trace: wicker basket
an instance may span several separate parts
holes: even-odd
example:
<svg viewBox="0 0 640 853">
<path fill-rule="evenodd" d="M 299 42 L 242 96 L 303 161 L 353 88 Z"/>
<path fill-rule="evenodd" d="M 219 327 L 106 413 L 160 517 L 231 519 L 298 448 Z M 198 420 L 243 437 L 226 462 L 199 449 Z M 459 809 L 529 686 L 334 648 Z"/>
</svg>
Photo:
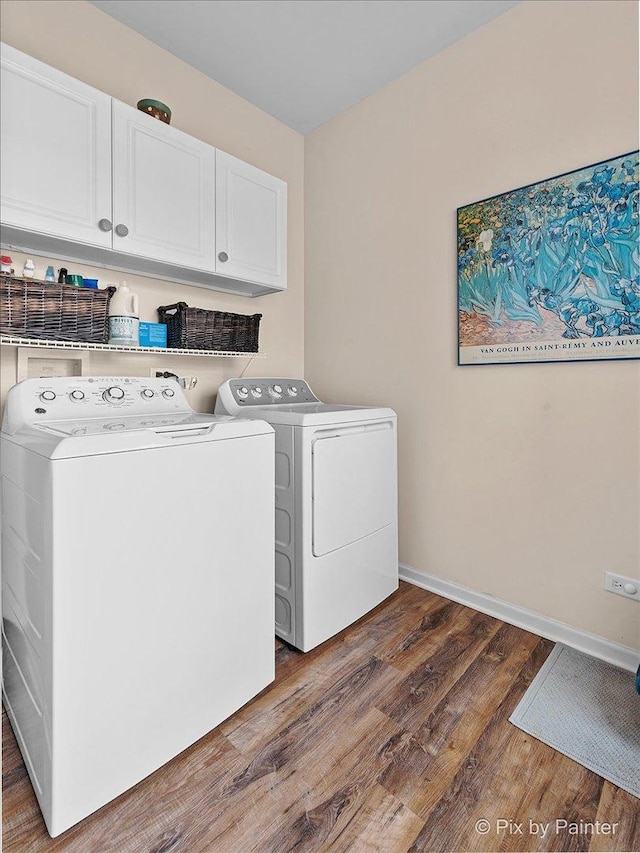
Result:
<svg viewBox="0 0 640 853">
<path fill-rule="evenodd" d="M 158 311 L 160 322 L 167 324 L 167 347 L 176 348 L 239 352 L 258 352 L 258 342 L 261 314 L 246 315 L 189 307 L 184 301 L 167 306 L 159 306 Z"/>
<path fill-rule="evenodd" d="M 116 288 L 92 289 L 22 278 L 3 274 L 0 278 L 0 334 L 18 337 L 94 343 L 106 343 L 108 339 L 108 312 L 109 302 Z"/>
</svg>

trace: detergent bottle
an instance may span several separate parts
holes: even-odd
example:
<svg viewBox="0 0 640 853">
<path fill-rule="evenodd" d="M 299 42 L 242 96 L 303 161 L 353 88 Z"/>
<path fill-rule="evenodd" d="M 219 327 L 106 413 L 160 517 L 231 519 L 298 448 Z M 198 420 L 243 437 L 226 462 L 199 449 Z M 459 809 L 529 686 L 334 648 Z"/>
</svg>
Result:
<svg viewBox="0 0 640 853">
<path fill-rule="evenodd" d="M 123 280 L 110 301 L 109 308 L 109 336 L 108 343 L 129 346 L 139 346 L 139 327 L 138 296 L 128 288 L 127 283 Z"/>
</svg>

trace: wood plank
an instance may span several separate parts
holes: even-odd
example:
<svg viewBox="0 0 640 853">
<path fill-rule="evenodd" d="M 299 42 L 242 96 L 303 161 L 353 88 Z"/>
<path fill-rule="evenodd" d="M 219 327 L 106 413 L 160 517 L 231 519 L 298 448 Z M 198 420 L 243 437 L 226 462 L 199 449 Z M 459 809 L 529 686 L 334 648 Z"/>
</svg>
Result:
<svg viewBox="0 0 640 853">
<path fill-rule="evenodd" d="M 286 727 L 296 719 L 311 705 L 320 698 L 327 685 L 327 677 L 312 665 L 303 671 L 297 671 L 246 706 L 222 724 L 220 729 L 234 746 L 243 753 L 248 753 L 267 743 L 278 731 Z"/>
<path fill-rule="evenodd" d="M 433 654 L 442 644 L 444 639 L 457 630 L 464 624 L 468 624 L 476 613 L 454 602 L 435 599 L 429 608 L 419 608 L 410 620 L 404 619 L 401 631 L 396 631 L 395 635 L 382 637 L 376 649 L 376 656 L 409 672 Z"/>
<path fill-rule="evenodd" d="M 512 626 L 503 625 L 464 673 L 452 686 L 435 709 L 413 733 L 406 733 L 401 744 L 378 781 L 417 814 L 428 815 L 452 782 L 456 774 L 484 731 L 487 723 L 501 703 L 524 665 L 539 642 L 539 638 Z"/>
<path fill-rule="evenodd" d="M 350 647 L 355 650 L 365 642 L 367 651 L 384 661 L 409 672 L 424 657 L 420 651 L 413 658 L 409 650 L 428 635 L 432 636 L 437 628 L 447 622 L 453 622 L 454 617 L 463 614 L 467 609 L 457 603 L 448 601 L 429 593 L 425 596 L 410 595 L 401 587 L 402 597 L 398 596 L 388 607 L 375 611 L 363 618 L 363 631 L 358 634 L 347 632 L 344 638 L 344 648 Z M 427 644 L 423 644 L 422 650 L 427 649 Z"/>
<path fill-rule="evenodd" d="M 601 824 L 617 824 L 614 830 L 597 833 L 592 833 L 591 843 L 588 849 L 594 853 L 606 853 L 611 850 L 640 851 L 640 800 L 609 782 L 604 781 L 596 818 Z"/>
<path fill-rule="evenodd" d="M 260 849 L 274 852 L 292 849 L 324 849 L 332 846 L 335 837 L 339 836 L 364 806 L 375 779 L 386 759 L 382 747 L 398 729 L 397 725 L 373 707 L 365 714 L 350 718 L 349 737 L 342 735 L 327 741 L 325 751 L 310 757 L 299 771 L 309 785 L 307 801 L 296 809 L 287 811 L 287 817 Z"/>
<path fill-rule="evenodd" d="M 190 839 L 191 847 L 184 853 L 245 853 L 266 851 L 268 838 L 277 833 L 289 814 L 298 809 L 304 810 L 308 805 L 312 792 L 308 784 L 299 774 L 285 768 L 259 780 L 264 787 L 264 795 L 255 801 L 250 788 L 242 792 L 241 800 L 244 804 L 244 812 L 233 798 L 230 809 L 225 809 L 221 818 L 216 814 L 212 814 L 208 823 L 202 826 L 198 835 L 193 832 Z"/>
<path fill-rule="evenodd" d="M 439 798 L 428 814 L 422 814 L 426 819 L 424 828 L 410 849 L 414 851 L 429 851 L 433 853 L 449 853 L 453 850 L 465 849 L 463 840 L 473 833 L 472 850 L 499 850 L 500 841 L 493 832 L 491 839 L 478 835 L 471 820 L 478 802 L 485 803 L 484 794 L 492 779 L 497 765 L 508 746 L 511 735 L 508 718 L 549 653 L 549 645 L 545 642 L 540 642 L 518 675 L 509 691 L 492 717 L 474 748 L 456 774 L 450 786 Z M 499 817 L 509 818 L 510 801 L 486 804 L 489 816 L 499 811 Z"/>
<path fill-rule="evenodd" d="M 403 803 L 379 785 L 375 784 L 368 790 L 365 802 L 337 835 L 328 838 L 330 846 L 326 847 L 334 853 L 385 853 L 406 851 L 423 826 L 423 820 L 410 811 Z"/>
<path fill-rule="evenodd" d="M 400 723 L 407 729 L 416 730 L 424 721 L 500 628 L 501 622 L 464 607 L 461 612 L 452 611 L 452 623 L 446 621 L 436 627 L 431 636 L 427 635 L 424 641 L 424 659 L 388 696 L 378 707 L 388 716 Z M 413 657 L 416 653 L 416 645 L 407 652 Z"/>
<path fill-rule="evenodd" d="M 587 830 L 574 833 L 568 824 L 582 825 L 592 821 L 595 817 L 602 789 L 603 779 L 522 731 L 516 730 L 509 748 L 496 770 L 496 780 L 492 786 L 494 796 L 500 796 L 500 789 L 504 790 L 504 781 L 514 774 L 517 765 L 527 767 L 527 773 L 531 772 L 540 783 L 535 790 L 523 784 L 513 786 L 509 794 L 515 820 L 523 825 L 523 833 L 509 839 L 512 851 L 531 850 L 583 851 L 589 848 L 590 834 Z"/>
<path fill-rule="evenodd" d="M 311 756 L 325 749 L 336 731 L 336 713 L 341 721 L 349 715 L 349 720 L 365 714 L 371 705 L 398 680 L 399 675 L 395 669 L 372 657 L 355 670 L 349 670 L 323 692 L 322 698 L 308 707 L 305 712 L 280 731 L 256 752 L 248 767 L 235 781 L 235 790 L 241 790 L 266 773 L 282 767 L 291 762 L 304 761 L 312 768 Z M 348 725 L 343 728 L 348 737 Z"/>
<path fill-rule="evenodd" d="M 260 800 L 258 819 L 252 823 L 245 820 L 240 824 L 237 820 L 238 805 L 228 813 L 223 802 L 219 805 L 214 825 L 201 831 L 198 836 L 191 835 L 191 841 L 205 850 L 215 846 L 222 850 L 283 850 L 323 843 L 337 821 L 344 822 L 350 814 L 359 808 L 366 787 L 379 771 L 383 758 L 370 762 L 378 749 L 398 727 L 373 707 L 364 713 L 358 696 L 357 707 L 342 706 L 342 712 L 350 716 L 344 734 L 334 735 L 322 725 L 321 714 L 311 721 L 313 729 L 305 731 L 298 727 L 294 746 L 281 765 L 275 767 L 273 779 L 278 779 L 278 784 L 268 791 L 271 795 L 269 803 L 264 797 Z M 237 798 L 238 790 L 251 809 L 255 804 L 255 790 L 265 784 L 264 766 L 267 750 L 259 750 L 251 766 L 224 791 L 224 801 Z M 284 803 L 290 790 L 296 791 L 295 801 Z M 266 833 L 270 826 L 273 830 L 270 838 Z"/>
</svg>

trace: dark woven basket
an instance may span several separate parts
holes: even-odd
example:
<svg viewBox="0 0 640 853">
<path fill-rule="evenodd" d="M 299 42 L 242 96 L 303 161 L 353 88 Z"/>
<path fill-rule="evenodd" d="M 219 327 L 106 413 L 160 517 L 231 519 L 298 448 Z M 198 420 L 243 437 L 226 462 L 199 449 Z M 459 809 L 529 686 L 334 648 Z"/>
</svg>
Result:
<svg viewBox="0 0 640 853">
<path fill-rule="evenodd" d="M 259 327 L 262 314 L 246 315 L 189 307 L 184 301 L 170 305 L 158 307 L 159 321 L 167 325 L 167 346 L 172 348 L 197 349 L 238 352 L 258 352 L 259 338 Z"/>
<path fill-rule="evenodd" d="M 108 339 L 108 312 L 109 302 L 116 288 L 94 289 L 4 275 L 0 277 L 0 334 L 18 337 L 94 343 L 106 343 Z"/>
</svg>

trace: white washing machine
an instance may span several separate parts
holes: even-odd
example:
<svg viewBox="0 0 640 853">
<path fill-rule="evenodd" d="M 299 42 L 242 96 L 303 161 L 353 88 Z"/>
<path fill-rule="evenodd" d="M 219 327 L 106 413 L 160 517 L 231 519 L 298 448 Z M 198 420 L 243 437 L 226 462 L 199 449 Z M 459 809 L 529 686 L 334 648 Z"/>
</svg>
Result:
<svg viewBox="0 0 640 853">
<path fill-rule="evenodd" d="M 318 400 L 304 380 L 253 378 L 228 380 L 219 388 L 215 412 L 266 420 L 275 428 L 275 634 L 303 651 L 308 651 L 360 618 L 398 588 L 396 414 L 390 409 L 325 404 Z"/>
<path fill-rule="evenodd" d="M 56 836 L 139 781 L 211 730 L 274 680 L 273 523 L 274 434 L 271 426 L 259 420 L 238 420 L 194 413 L 176 383 L 156 378 L 63 378 L 26 380 L 9 390 L 2 431 L 4 701 L 50 835 Z"/>
</svg>

